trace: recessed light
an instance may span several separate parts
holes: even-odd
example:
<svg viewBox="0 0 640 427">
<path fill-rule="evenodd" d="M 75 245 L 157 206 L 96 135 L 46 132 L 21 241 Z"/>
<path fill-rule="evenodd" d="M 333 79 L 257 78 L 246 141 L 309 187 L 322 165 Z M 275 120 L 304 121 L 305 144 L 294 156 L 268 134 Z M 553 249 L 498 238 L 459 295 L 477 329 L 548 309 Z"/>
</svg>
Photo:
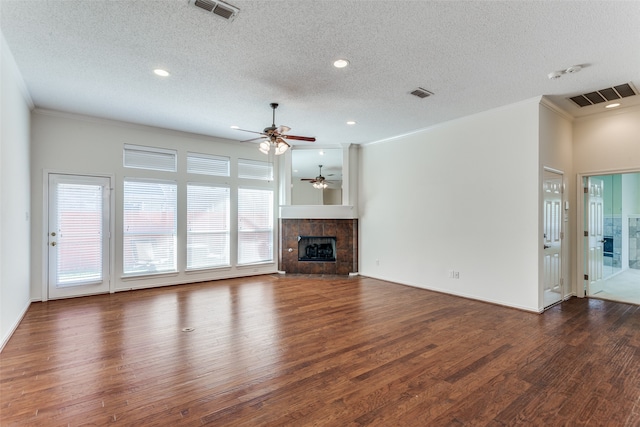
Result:
<svg viewBox="0 0 640 427">
<path fill-rule="evenodd" d="M 321 156 L 325 154 L 324 151 L 320 151 L 319 154 L 320 156 L 321 154 Z"/>
<path fill-rule="evenodd" d="M 339 68 L 344 68 L 348 66 L 349 65 L 349 61 L 345 59 L 338 59 L 333 63 L 334 67 Z"/>
<path fill-rule="evenodd" d="M 153 72 L 157 75 L 163 77 L 167 77 L 171 74 L 169 72 L 163 69 L 154 69 Z"/>
<path fill-rule="evenodd" d="M 232 129 L 239 129 L 239 126 L 233 125 L 229 127 Z"/>
<path fill-rule="evenodd" d="M 607 108 L 607 109 L 619 107 L 622 104 L 618 103 L 611 103 L 613 104 L 609 104 L 604 107 Z"/>
<path fill-rule="evenodd" d="M 357 123 L 354 121 L 347 121 L 346 124 L 349 125 L 354 125 Z"/>
</svg>

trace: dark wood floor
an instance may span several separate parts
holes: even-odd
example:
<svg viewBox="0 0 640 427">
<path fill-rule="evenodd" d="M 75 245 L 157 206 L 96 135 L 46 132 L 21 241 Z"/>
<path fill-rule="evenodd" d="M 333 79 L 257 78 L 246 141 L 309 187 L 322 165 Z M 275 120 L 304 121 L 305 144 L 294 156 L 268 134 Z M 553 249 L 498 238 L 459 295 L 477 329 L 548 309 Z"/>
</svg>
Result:
<svg viewBox="0 0 640 427">
<path fill-rule="evenodd" d="M 1 355 L 0 419 L 2 426 L 114 425 L 149 426 L 203 425 L 228 426 L 351 426 L 560 425 L 640 426 L 640 306 L 596 300 L 574 298 L 539 315 L 366 278 L 315 277 L 274 275 L 130 292 L 33 304 Z"/>
</svg>

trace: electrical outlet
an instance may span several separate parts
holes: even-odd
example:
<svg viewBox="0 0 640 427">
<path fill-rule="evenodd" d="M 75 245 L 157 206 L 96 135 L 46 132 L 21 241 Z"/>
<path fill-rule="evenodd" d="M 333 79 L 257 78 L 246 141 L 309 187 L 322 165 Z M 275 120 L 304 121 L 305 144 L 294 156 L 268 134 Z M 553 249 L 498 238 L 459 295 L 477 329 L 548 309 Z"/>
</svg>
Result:
<svg viewBox="0 0 640 427">
<path fill-rule="evenodd" d="M 380 263 L 379 259 L 376 259 L 375 263 L 376 261 L 376 266 L 379 266 L 380 264 Z"/>
<path fill-rule="evenodd" d="M 451 269 L 448 273 L 448 277 L 450 278 L 454 278 L 454 276 L 455 272 L 452 270 Z"/>
<path fill-rule="evenodd" d="M 459 272 L 457 271 L 454 272 L 454 277 L 455 279 L 459 279 Z"/>
</svg>

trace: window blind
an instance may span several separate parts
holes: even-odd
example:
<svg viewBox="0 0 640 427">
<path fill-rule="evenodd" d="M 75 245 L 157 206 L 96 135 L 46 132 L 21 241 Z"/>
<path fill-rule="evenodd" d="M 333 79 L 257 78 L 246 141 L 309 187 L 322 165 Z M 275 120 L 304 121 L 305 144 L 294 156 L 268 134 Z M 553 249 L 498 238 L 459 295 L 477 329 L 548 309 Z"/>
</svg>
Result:
<svg viewBox="0 0 640 427">
<path fill-rule="evenodd" d="M 238 264 L 246 264 L 273 261 L 273 191 L 256 189 L 238 188 Z"/>
<path fill-rule="evenodd" d="M 238 159 L 238 177 L 242 178 L 269 181 L 273 181 L 273 164 L 268 162 L 243 159 Z"/>
<path fill-rule="evenodd" d="M 103 204 L 102 187 L 98 185 L 58 183 L 56 188 L 57 194 L 57 202 L 56 211 L 58 228 L 57 242 L 60 248 L 65 248 L 58 252 L 57 263 L 57 275 L 58 279 L 56 286 L 61 287 L 70 286 L 82 282 L 90 283 L 102 281 L 102 262 L 103 258 L 102 253 L 103 244 L 102 221 Z"/>
<path fill-rule="evenodd" d="M 125 178 L 123 195 L 124 201 L 123 224 L 123 236 L 124 266 L 123 270 L 125 274 L 149 274 L 176 271 L 176 236 L 177 190 L 175 182 L 144 180 Z"/>
<path fill-rule="evenodd" d="M 196 269 L 230 265 L 230 243 L 229 239 L 230 229 L 230 188 L 189 183 L 187 189 L 187 269 Z"/>
<path fill-rule="evenodd" d="M 160 149 L 162 148 L 147 147 L 124 144 L 123 161 L 125 167 L 143 169 L 164 171 L 173 172 L 177 171 L 177 152 L 174 150 Z"/>
<path fill-rule="evenodd" d="M 228 157 L 216 156 L 198 153 L 193 153 L 189 152 L 187 155 L 187 172 L 189 173 L 228 177 L 230 174 L 230 158 Z"/>
</svg>

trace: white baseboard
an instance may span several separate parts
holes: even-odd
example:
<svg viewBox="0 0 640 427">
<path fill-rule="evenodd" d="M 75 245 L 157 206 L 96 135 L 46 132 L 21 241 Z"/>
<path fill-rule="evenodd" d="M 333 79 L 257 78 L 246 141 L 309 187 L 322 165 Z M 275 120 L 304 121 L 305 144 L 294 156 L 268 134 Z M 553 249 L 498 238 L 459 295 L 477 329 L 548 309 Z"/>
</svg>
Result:
<svg viewBox="0 0 640 427">
<path fill-rule="evenodd" d="M 0 343 L 0 353 L 1 353 L 5 346 L 21 322 L 25 315 L 29 307 L 30 307 L 31 301 L 28 301 L 27 304 L 22 311 L 7 333 L 3 338 L 2 336 L 2 340 Z"/>
</svg>

